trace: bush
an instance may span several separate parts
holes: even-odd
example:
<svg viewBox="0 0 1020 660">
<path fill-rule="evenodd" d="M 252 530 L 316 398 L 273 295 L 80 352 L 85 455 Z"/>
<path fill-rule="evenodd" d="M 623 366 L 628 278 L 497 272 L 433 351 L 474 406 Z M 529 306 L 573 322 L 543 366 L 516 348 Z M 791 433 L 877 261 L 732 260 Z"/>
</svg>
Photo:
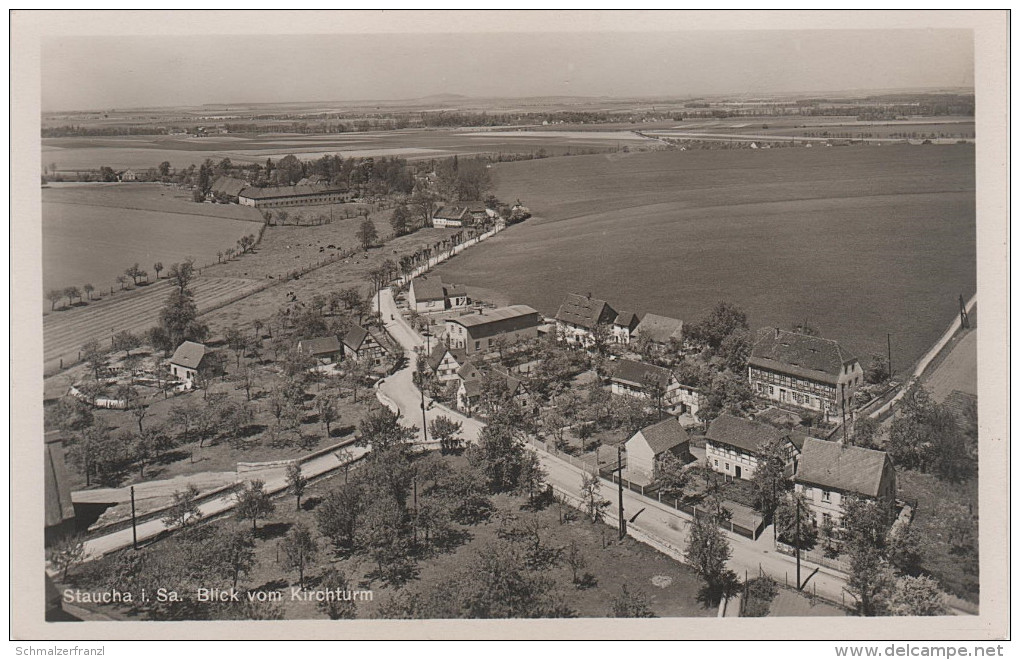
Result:
<svg viewBox="0 0 1020 660">
<path fill-rule="evenodd" d="M 745 589 L 746 600 L 742 610 L 742 617 L 763 617 L 768 615 L 772 601 L 778 593 L 777 583 L 770 576 L 762 576 L 748 582 Z"/>
</svg>

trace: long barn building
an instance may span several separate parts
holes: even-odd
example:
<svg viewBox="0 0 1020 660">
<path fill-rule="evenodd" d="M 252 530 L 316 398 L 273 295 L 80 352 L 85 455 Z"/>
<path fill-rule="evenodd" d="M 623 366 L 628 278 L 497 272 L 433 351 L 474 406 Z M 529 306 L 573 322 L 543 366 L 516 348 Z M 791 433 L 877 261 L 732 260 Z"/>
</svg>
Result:
<svg viewBox="0 0 1020 660">
<path fill-rule="evenodd" d="M 297 185 L 293 186 L 278 186 L 261 188 L 253 187 L 248 187 L 244 189 L 237 195 L 239 204 L 256 208 L 281 207 L 315 204 L 340 203 L 345 202 L 345 195 L 342 191 L 318 185 Z"/>
</svg>

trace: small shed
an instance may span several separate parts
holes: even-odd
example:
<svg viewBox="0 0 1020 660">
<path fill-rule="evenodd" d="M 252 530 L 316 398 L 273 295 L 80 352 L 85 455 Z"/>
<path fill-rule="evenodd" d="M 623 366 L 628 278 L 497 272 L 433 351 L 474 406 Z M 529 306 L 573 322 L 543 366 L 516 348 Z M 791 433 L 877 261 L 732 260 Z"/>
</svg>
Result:
<svg viewBox="0 0 1020 660">
<path fill-rule="evenodd" d="M 200 371 L 207 367 L 208 350 L 205 345 L 190 341 L 184 341 L 176 350 L 170 360 L 169 368 L 172 375 L 185 381 L 189 387 L 193 385 Z"/>
<path fill-rule="evenodd" d="M 299 353 L 310 356 L 316 360 L 321 364 L 332 364 L 341 360 L 344 354 L 344 350 L 342 345 L 336 336 L 323 337 L 306 339 L 300 340 L 297 345 L 297 349 Z"/>
<path fill-rule="evenodd" d="M 690 457 L 690 436 L 676 418 L 670 417 L 663 421 L 639 430 L 626 442 L 627 468 L 631 481 L 650 483 L 654 480 L 656 467 L 667 454 L 671 454 L 686 463 Z"/>
</svg>

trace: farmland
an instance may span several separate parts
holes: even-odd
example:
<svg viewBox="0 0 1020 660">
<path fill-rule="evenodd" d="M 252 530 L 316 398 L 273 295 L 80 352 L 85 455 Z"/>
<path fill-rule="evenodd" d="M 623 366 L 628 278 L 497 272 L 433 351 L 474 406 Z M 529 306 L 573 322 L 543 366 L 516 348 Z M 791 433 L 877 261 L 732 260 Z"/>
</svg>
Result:
<svg viewBox="0 0 1020 660">
<path fill-rule="evenodd" d="M 527 303 L 552 316 L 566 292 L 575 291 L 606 299 L 619 309 L 665 314 L 691 321 L 702 317 L 719 299 L 734 302 L 747 310 L 752 327 L 789 326 L 802 320 L 857 352 L 864 359 L 885 347 L 885 333 L 892 333 L 893 361 L 903 366 L 915 360 L 933 343 L 956 311 L 958 294 L 968 297 L 976 287 L 974 151 L 970 145 L 928 146 L 895 145 L 805 149 L 678 151 L 635 154 L 620 153 L 493 165 L 498 198 L 524 200 L 535 217 L 438 269 L 446 279 L 504 291 L 515 303 Z"/>
</svg>

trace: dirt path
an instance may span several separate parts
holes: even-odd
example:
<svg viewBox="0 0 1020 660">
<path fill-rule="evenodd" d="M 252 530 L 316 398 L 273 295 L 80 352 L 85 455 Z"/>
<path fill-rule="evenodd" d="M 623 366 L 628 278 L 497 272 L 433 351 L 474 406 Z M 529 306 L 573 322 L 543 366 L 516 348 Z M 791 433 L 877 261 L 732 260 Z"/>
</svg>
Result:
<svg viewBox="0 0 1020 660">
<path fill-rule="evenodd" d="M 936 366 L 932 372 L 924 378 L 924 386 L 931 394 L 935 401 L 942 403 L 953 391 L 958 390 L 971 395 L 977 395 L 977 329 L 965 335 L 952 349 L 942 362 Z"/>
</svg>

